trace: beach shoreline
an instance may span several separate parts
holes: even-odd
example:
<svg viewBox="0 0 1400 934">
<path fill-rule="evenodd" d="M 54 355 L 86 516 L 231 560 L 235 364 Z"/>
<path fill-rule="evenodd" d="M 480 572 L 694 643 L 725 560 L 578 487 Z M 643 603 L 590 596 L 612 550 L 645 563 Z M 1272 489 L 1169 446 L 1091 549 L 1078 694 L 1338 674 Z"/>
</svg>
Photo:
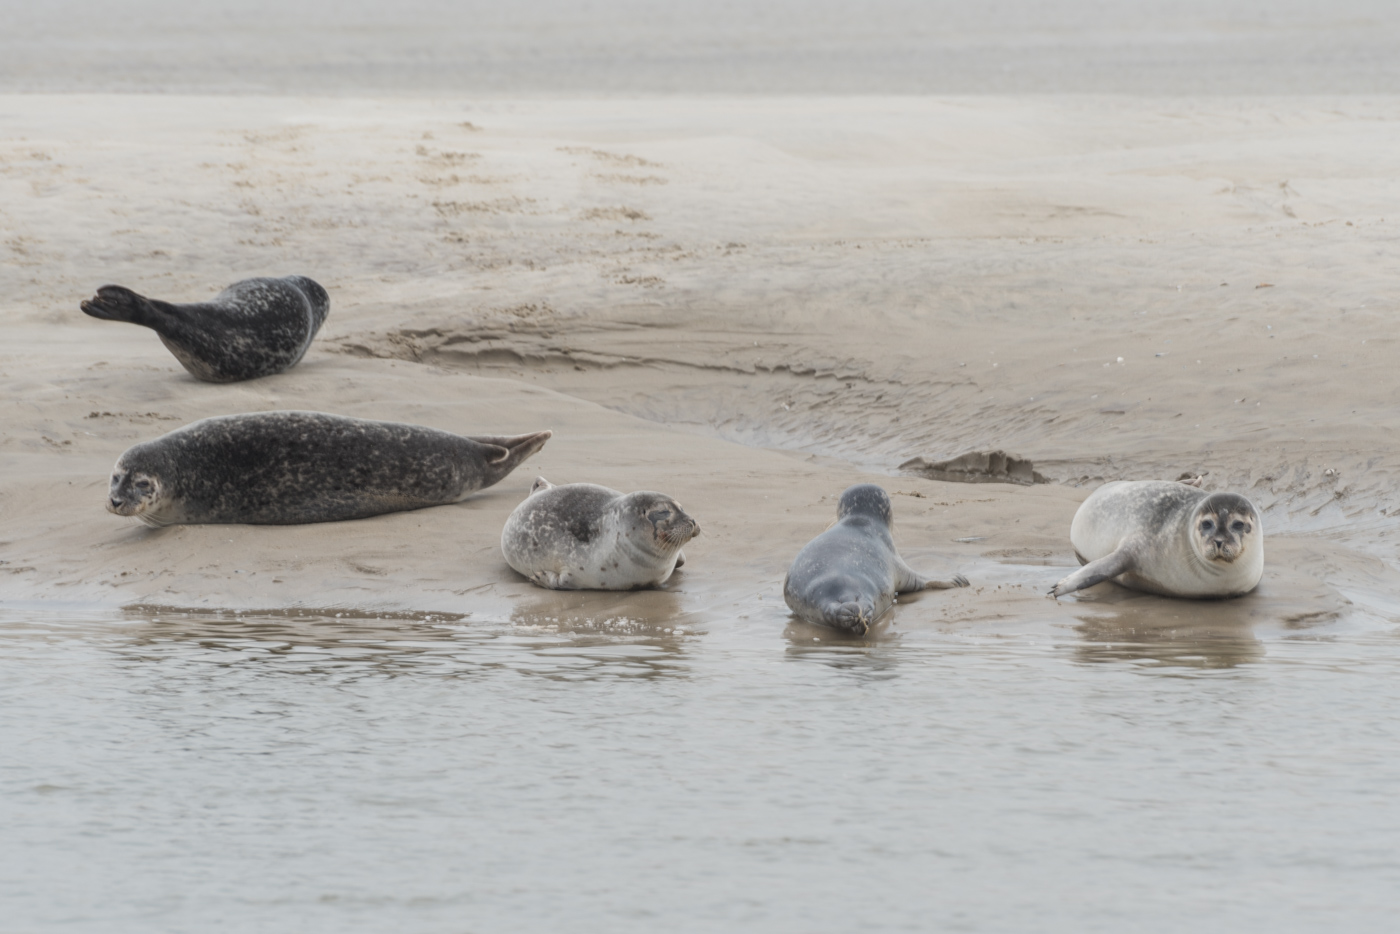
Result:
<svg viewBox="0 0 1400 934">
<path fill-rule="evenodd" d="M 1246 492 L 1264 509 L 1272 574 L 1247 619 L 1336 621 L 1398 573 L 1389 503 L 1400 469 L 1389 391 L 1395 230 L 1400 229 L 1400 98 L 779 98 L 523 101 L 7 95 L 0 99 L 0 186 L 10 280 L 0 302 L 0 377 L 7 413 L 0 428 L 0 503 L 10 516 L 0 555 L 0 599 L 231 609 L 295 607 L 458 613 L 524 621 L 621 617 L 700 626 L 744 617 L 786 627 L 779 585 L 788 559 L 830 520 L 836 496 L 851 482 L 879 482 L 895 495 L 898 543 L 913 567 L 972 577 L 969 592 L 926 594 L 895 612 L 897 625 L 1075 625 L 1095 597 L 1051 603 L 1043 591 L 1074 564 L 1066 533 L 1075 506 L 1098 482 L 1206 472 L 1208 487 Z M 108 469 L 123 448 L 207 415 L 279 408 L 316 409 L 431 425 L 467 434 L 555 429 L 550 445 L 503 482 L 460 505 L 327 526 L 140 529 L 101 510 Z M 649 595 L 548 596 L 513 575 L 498 554 L 500 524 L 536 475 L 673 494 L 706 528 L 673 586 Z M 173 301 L 198 301 L 240 277 L 309 274 L 332 292 L 332 314 L 305 361 L 287 374 L 231 387 L 195 383 L 148 331 L 82 317 L 76 303 L 109 281 Z M 899 464 L 1001 449 L 1030 460 L 1051 484 L 946 484 L 902 473 Z"/>
</svg>

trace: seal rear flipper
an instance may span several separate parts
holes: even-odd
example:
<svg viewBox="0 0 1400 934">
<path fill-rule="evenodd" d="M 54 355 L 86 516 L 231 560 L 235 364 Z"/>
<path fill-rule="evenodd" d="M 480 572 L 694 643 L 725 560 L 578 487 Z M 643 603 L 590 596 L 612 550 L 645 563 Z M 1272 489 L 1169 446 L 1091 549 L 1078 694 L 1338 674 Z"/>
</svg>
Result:
<svg viewBox="0 0 1400 934">
<path fill-rule="evenodd" d="M 484 452 L 488 476 L 485 486 L 490 486 L 504 478 L 528 457 L 539 451 L 552 436 L 551 429 L 538 432 L 514 436 L 469 436 L 468 440 L 487 446 L 488 450 Z"/>
<path fill-rule="evenodd" d="M 1103 581 L 1111 579 L 1133 569 L 1135 562 L 1134 552 L 1127 546 L 1120 546 L 1117 550 L 1104 557 L 1088 563 L 1056 584 L 1050 592 L 1051 597 L 1059 597 L 1092 586 Z"/>
<path fill-rule="evenodd" d="M 80 303 L 80 307 L 85 314 L 99 319 L 123 321 L 148 327 L 155 328 L 161 316 L 155 303 L 127 288 L 115 285 L 104 285 L 98 289 L 94 297 Z"/>
</svg>

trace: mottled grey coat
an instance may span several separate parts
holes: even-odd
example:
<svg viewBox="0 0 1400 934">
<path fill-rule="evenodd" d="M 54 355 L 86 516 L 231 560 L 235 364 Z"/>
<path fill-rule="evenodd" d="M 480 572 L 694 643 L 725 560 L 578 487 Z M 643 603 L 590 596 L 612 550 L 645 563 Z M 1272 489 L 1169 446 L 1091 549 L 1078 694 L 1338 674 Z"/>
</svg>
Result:
<svg viewBox="0 0 1400 934">
<path fill-rule="evenodd" d="M 129 449 L 117 460 L 111 480 L 108 509 L 120 515 L 135 516 L 152 525 L 219 523 L 292 524 L 344 520 L 456 502 L 501 480 L 549 439 L 549 431 L 511 437 L 465 437 L 422 426 L 357 419 L 317 412 L 283 411 L 207 418 Z"/>
<path fill-rule="evenodd" d="M 284 278 L 254 278 L 235 283 L 206 303 L 174 304 L 144 297 L 129 289 L 113 285 L 100 287 L 95 297 L 80 304 L 85 314 L 102 319 L 125 321 L 153 329 L 179 362 L 196 378 L 211 382 L 232 382 L 271 375 L 288 369 L 301 360 L 329 312 L 329 297 L 324 288 L 307 277 L 291 276 Z"/>
</svg>

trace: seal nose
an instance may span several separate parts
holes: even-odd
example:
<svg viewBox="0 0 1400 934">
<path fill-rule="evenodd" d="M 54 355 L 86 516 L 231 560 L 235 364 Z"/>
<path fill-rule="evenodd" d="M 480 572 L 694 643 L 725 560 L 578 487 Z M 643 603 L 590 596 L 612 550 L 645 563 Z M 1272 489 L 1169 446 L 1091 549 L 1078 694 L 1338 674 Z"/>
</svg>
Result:
<svg viewBox="0 0 1400 934">
<path fill-rule="evenodd" d="M 123 502 L 119 499 L 114 497 L 110 499 L 110 503 L 112 508 L 120 508 Z"/>
</svg>

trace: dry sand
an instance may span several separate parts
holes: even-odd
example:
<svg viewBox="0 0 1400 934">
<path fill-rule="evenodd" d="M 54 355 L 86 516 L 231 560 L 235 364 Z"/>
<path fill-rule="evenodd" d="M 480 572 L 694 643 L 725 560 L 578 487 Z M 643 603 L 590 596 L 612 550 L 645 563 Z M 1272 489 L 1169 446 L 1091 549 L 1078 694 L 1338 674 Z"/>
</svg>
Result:
<svg viewBox="0 0 1400 934">
<path fill-rule="evenodd" d="M 898 544 L 916 570 L 966 573 L 974 587 L 900 602 L 892 626 L 987 634 L 1065 624 L 1133 628 L 1348 625 L 1400 617 L 1392 491 L 1400 480 L 1393 306 L 1400 209 L 1400 99 L 888 98 L 497 102 L 116 96 L 0 96 L 0 511 L 0 599 L 114 604 L 442 612 L 546 624 L 787 627 L 779 586 L 789 558 L 831 519 L 835 498 L 848 483 L 873 479 L 895 494 Z M 125 447 L 206 415 L 284 407 L 417 422 L 469 434 L 555 429 L 547 448 L 501 484 L 460 505 L 323 526 L 144 528 L 102 510 L 108 470 Z M 1205 470 L 1207 488 L 1244 491 L 1264 508 L 1270 566 L 1258 594 L 1226 604 L 1182 604 L 1105 587 L 1055 604 L 1043 592 L 1074 564 L 1066 535 L 1076 504 L 1103 479 L 1169 477 Z M 629 595 L 547 594 L 518 579 L 499 556 L 499 527 L 536 476 L 672 493 L 706 528 L 667 590 Z M 235 386 L 202 385 L 187 375 L 149 331 L 83 317 L 77 303 L 108 281 L 171 301 L 198 301 L 242 276 L 310 274 L 331 291 L 332 316 L 304 362 L 288 374 Z M 901 474 L 900 464 L 997 449 L 1027 457 L 1050 484 L 948 484 Z"/>
</svg>

